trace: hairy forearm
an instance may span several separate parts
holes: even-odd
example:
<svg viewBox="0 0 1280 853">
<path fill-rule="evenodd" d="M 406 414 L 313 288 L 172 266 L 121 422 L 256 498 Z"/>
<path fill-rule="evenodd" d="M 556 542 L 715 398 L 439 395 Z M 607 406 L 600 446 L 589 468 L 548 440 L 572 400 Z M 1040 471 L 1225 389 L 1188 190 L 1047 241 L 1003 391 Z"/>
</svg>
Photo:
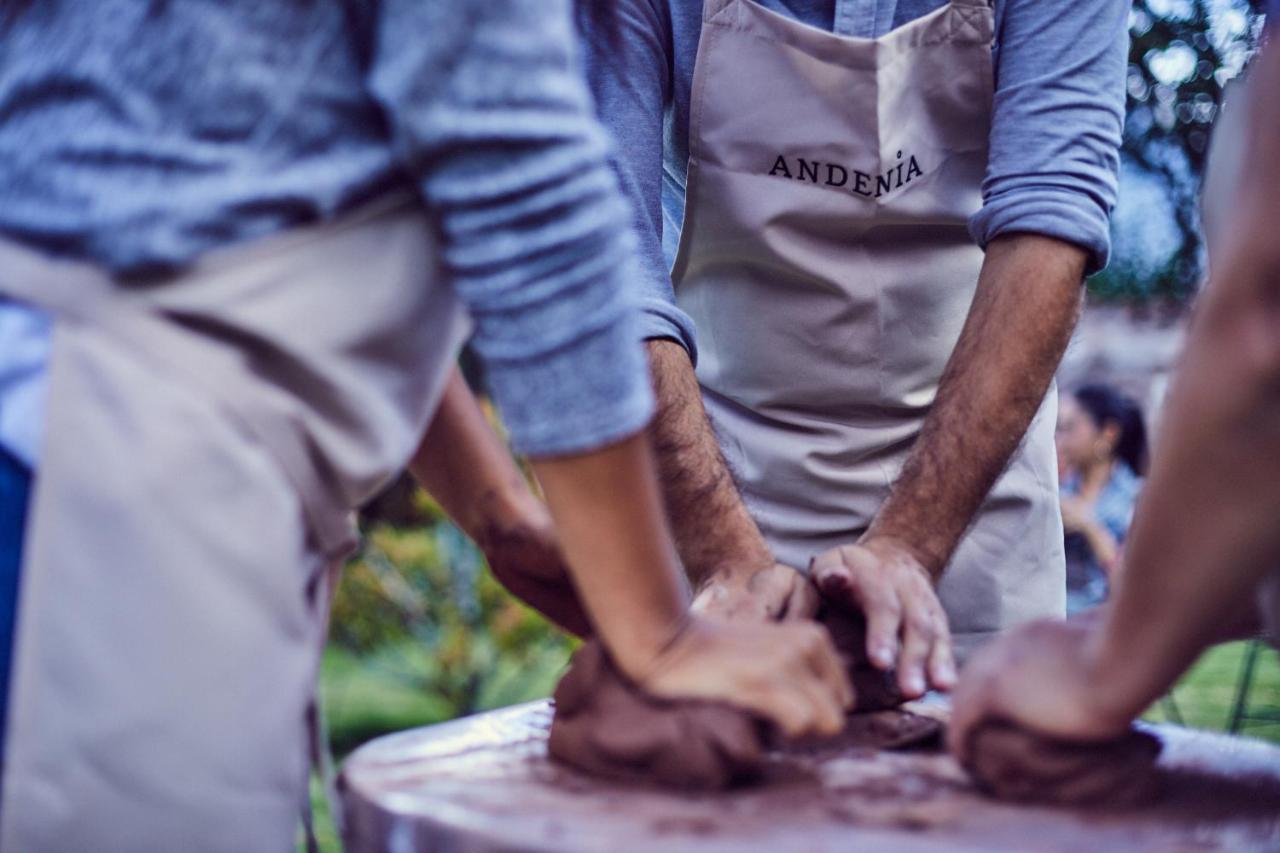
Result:
<svg viewBox="0 0 1280 853">
<path fill-rule="evenodd" d="M 667 511 L 680 557 L 691 580 L 696 584 L 719 572 L 754 571 L 771 565 L 774 558 L 744 504 L 721 453 L 704 408 L 701 393 L 687 353 L 678 343 L 658 339 L 647 344 L 657 403 L 657 414 L 650 430 Z"/>
<path fill-rule="evenodd" d="M 941 573 L 972 518 L 1022 438 L 1044 398 L 1078 317 L 1086 252 L 1067 243 L 1031 234 L 1001 237 L 990 243 L 973 304 L 954 352 L 945 369 L 932 410 L 890 496 L 868 530 L 866 537 L 887 537 L 902 543 L 937 577 Z"/>
</svg>

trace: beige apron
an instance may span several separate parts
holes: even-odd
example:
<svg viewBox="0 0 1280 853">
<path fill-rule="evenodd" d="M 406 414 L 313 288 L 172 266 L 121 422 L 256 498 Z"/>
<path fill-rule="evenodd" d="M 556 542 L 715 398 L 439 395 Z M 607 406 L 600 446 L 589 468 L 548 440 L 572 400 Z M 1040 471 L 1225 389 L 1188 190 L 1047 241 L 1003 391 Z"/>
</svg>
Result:
<svg viewBox="0 0 1280 853">
<path fill-rule="evenodd" d="M 49 309 L 55 318 L 46 431 L 26 544 L 0 824 L 0 850 L 30 853 L 81 851 L 287 851 L 293 848 L 309 767 L 306 729 L 320 654 L 331 574 L 355 541 L 350 511 L 406 462 L 422 434 L 468 323 L 439 270 L 430 224 L 418 204 L 390 199 L 344 219 L 211 256 L 164 286 L 123 288 L 93 268 L 49 261 L 11 244 L 0 244 L 0 293 Z"/>
<path fill-rule="evenodd" d="M 993 13 L 984 0 L 958 0 L 877 40 L 835 36 L 767 10 L 751 0 L 708 0 L 693 82 L 686 215 L 672 274 L 679 304 L 694 319 L 700 337 L 698 375 L 714 423 L 752 511 L 780 561 L 803 567 L 819 552 L 857 539 L 884 501 L 926 417 L 972 301 L 984 256 L 968 235 L 967 220 L 980 209 L 993 95 Z M 1050 393 L 947 570 L 939 590 L 962 654 L 983 637 L 1019 622 L 1064 611 L 1065 574 L 1053 439 L 1057 395 Z"/>
</svg>

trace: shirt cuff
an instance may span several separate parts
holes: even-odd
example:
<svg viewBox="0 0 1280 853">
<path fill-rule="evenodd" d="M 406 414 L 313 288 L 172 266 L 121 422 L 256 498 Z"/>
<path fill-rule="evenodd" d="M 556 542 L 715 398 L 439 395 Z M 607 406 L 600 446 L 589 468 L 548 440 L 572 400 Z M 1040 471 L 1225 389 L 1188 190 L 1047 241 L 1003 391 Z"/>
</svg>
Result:
<svg viewBox="0 0 1280 853">
<path fill-rule="evenodd" d="M 1011 233 L 1032 233 L 1055 238 L 1080 246 L 1089 253 L 1086 275 L 1097 273 L 1107 265 L 1111 248 L 1108 212 L 1091 197 L 1077 192 L 1053 188 L 1015 191 L 988 199 L 981 210 L 969 222 L 970 235 L 985 249 L 989 242 L 999 236 Z"/>
<path fill-rule="evenodd" d="M 694 321 L 674 303 L 662 299 L 649 297 L 640 300 L 641 314 L 640 324 L 642 339 L 647 340 L 662 339 L 671 340 L 683 346 L 689 354 L 692 363 L 696 368 L 698 355 Z"/>
<path fill-rule="evenodd" d="M 588 452 L 613 444 L 644 429 L 655 412 L 646 357 L 639 337 L 637 313 L 628 310 L 619 320 L 556 350 L 553 354 L 528 362 L 489 363 L 486 378 L 517 453 L 532 457 L 562 456 Z"/>
</svg>

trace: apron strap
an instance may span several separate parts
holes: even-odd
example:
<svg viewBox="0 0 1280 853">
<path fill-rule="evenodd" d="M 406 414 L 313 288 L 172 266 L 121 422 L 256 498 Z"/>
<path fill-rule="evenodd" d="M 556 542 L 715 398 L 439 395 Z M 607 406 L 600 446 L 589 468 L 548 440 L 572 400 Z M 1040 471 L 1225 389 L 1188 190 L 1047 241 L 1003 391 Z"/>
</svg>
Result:
<svg viewBox="0 0 1280 853">
<path fill-rule="evenodd" d="M 727 8 L 740 0 L 704 0 L 703 9 L 703 22 L 706 23 L 712 20 Z M 950 0 L 949 4 L 953 6 L 984 9 L 991 9 L 994 5 L 994 0 Z"/>
</svg>

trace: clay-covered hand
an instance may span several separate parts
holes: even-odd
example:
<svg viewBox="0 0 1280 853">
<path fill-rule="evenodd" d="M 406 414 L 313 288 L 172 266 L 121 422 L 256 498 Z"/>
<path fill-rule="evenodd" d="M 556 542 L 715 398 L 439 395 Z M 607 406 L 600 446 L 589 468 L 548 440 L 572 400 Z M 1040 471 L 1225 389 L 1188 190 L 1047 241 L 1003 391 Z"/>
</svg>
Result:
<svg viewBox="0 0 1280 853">
<path fill-rule="evenodd" d="M 929 572 L 908 549 L 892 539 L 871 537 L 858 544 L 841 546 L 818 555 L 811 564 L 811 576 L 828 604 L 864 614 L 866 622 L 866 652 L 871 663 L 883 671 L 896 667 L 898 685 L 906 698 L 918 698 L 930 687 L 947 691 L 954 685 L 956 676 L 947 617 L 935 593 Z"/>
<path fill-rule="evenodd" d="M 1033 622 L 988 645 L 969 662 L 953 697 L 953 710 L 948 732 L 948 746 L 981 788 L 1000 798 L 1025 802 L 1083 807 L 1126 808 L 1158 794 L 1160 778 L 1155 768 L 1161 743 L 1150 734 L 1130 728 L 1130 718 L 1106 711 L 1108 691 L 1093 669 L 1090 639 L 1099 621 L 1092 615 L 1081 620 Z"/>
<path fill-rule="evenodd" d="M 597 639 L 580 647 L 554 693 L 555 713 L 547 744 L 550 757 L 589 774 L 620 780 L 698 790 L 717 790 L 758 776 L 765 765 L 771 741 L 769 726 L 755 714 L 720 703 L 659 700 L 640 690 L 621 674 Z"/>
<path fill-rule="evenodd" d="M 787 737 L 830 736 L 840 732 L 853 698 L 851 685 L 826 630 L 812 622 L 780 623 L 730 622 L 691 615 L 678 634 L 651 663 L 628 674 L 644 692 L 669 700 L 685 699 L 721 702 L 755 713 L 776 725 Z"/>
<path fill-rule="evenodd" d="M 1161 794 L 1163 778 L 1157 766 L 1163 743 L 1151 733 L 1134 729 L 1104 741 L 1075 741 L 1046 736 L 998 719 L 986 719 L 970 730 L 967 739 L 969 757 L 964 765 L 980 789 L 997 798 L 1023 803 L 1097 809 L 1124 809 L 1148 803 Z"/>
<path fill-rule="evenodd" d="M 1064 620 L 1043 620 L 1023 625 L 987 645 L 969 661 L 953 696 L 948 741 L 953 753 L 964 763 L 970 756 L 972 731 L 987 720 L 1000 720 L 1049 737 L 1075 742 L 1104 741 L 1124 735 L 1132 720 L 1107 711 L 1107 686 L 1099 682 L 1093 664 L 1092 638 L 1098 622 L 1095 618 Z"/>
<path fill-rule="evenodd" d="M 486 525 L 474 535 L 495 577 L 507 590 L 565 630 L 582 637 L 592 636 L 592 627 L 569 576 L 550 515 L 545 506 L 530 495 L 519 510 L 488 519 Z"/>
<path fill-rule="evenodd" d="M 818 591 L 811 581 L 795 568 L 781 564 L 775 564 L 758 570 L 721 571 L 713 575 L 702 584 L 692 606 L 693 612 L 725 620 L 786 621 L 812 619 L 817 613 L 819 601 Z"/>
</svg>

